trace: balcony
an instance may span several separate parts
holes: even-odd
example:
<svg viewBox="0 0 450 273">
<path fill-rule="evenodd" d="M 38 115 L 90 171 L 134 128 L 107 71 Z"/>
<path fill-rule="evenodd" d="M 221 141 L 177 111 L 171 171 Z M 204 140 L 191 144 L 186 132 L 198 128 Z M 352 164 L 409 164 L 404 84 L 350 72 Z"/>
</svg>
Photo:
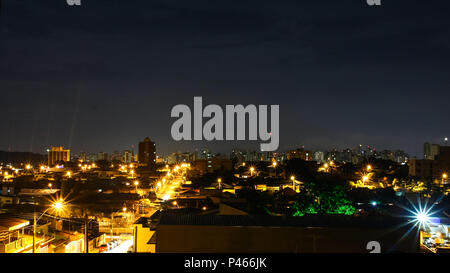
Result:
<svg viewBox="0 0 450 273">
<path fill-rule="evenodd" d="M 25 243 L 23 238 L 19 238 L 8 243 L 9 242 L 0 242 L 0 253 L 11 253 L 16 251 L 14 250 L 20 249 L 24 247 Z"/>
</svg>

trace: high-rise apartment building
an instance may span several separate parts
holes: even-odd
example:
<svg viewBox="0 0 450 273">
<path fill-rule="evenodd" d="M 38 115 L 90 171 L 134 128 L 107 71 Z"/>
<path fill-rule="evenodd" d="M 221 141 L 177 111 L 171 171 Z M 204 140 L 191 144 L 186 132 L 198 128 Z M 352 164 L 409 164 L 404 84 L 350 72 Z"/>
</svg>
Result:
<svg viewBox="0 0 450 273">
<path fill-rule="evenodd" d="M 307 161 L 311 161 L 313 157 L 313 155 L 312 151 L 305 150 L 304 148 L 299 148 L 301 149 L 292 150 L 288 151 L 287 154 L 287 158 L 288 160 L 295 159 L 301 159 Z"/>
<path fill-rule="evenodd" d="M 48 151 L 48 165 L 50 166 L 54 165 L 58 162 L 66 162 L 70 161 L 70 150 L 66 150 L 62 147 L 53 147 L 49 150 Z"/>
<path fill-rule="evenodd" d="M 434 160 L 437 155 L 439 155 L 439 152 L 440 148 L 438 144 L 432 144 L 427 142 L 425 143 L 424 144 L 424 159 L 433 160 Z"/>
<path fill-rule="evenodd" d="M 146 137 L 143 142 L 139 142 L 139 149 L 138 160 L 140 164 L 143 164 L 153 169 L 156 165 L 156 144 L 149 139 L 151 138 Z"/>
</svg>

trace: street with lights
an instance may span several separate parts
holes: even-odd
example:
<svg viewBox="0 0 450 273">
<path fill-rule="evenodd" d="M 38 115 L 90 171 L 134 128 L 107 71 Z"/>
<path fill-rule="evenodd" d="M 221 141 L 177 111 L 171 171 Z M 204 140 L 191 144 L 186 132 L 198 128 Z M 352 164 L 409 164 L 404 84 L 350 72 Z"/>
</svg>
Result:
<svg viewBox="0 0 450 273">
<path fill-rule="evenodd" d="M 186 170 L 191 166 L 187 164 L 181 164 L 173 167 L 172 170 L 167 164 L 165 170 L 164 175 L 161 176 L 159 180 L 155 182 L 154 186 L 154 190 L 156 197 L 156 201 L 150 202 L 151 206 L 145 210 L 145 215 L 151 216 L 155 212 L 161 208 L 161 203 L 176 197 L 176 191 L 180 186 L 183 182 L 186 174 Z M 133 237 L 125 234 L 121 234 L 120 238 L 122 239 L 118 245 L 114 246 L 107 250 L 102 253 L 125 253 L 129 252 L 133 245 Z M 117 240 L 117 238 L 112 238 L 111 236 L 107 236 L 106 239 L 108 242 Z M 139 181 L 135 180 L 134 185 L 136 186 L 136 190 L 139 191 Z M 54 205 L 61 207 L 63 203 L 58 203 Z M 141 203 L 141 200 L 136 203 Z M 124 212 L 127 210 L 124 208 Z"/>
</svg>

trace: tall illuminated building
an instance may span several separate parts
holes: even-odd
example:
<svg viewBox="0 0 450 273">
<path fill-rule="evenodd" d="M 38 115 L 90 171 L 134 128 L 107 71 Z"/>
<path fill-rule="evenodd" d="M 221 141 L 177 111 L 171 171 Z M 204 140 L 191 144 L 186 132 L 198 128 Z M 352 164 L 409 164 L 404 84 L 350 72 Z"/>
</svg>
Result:
<svg viewBox="0 0 450 273">
<path fill-rule="evenodd" d="M 146 137 L 143 142 L 139 142 L 139 150 L 138 159 L 139 163 L 147 166 L 153 169 L 156 167 L 156 144 L 149 139 L 151 138 Z"/>
<path fill-rule="evenodd" d="M 66 149 L 65 149 L 62 147 L 51 147 L 50 151 L 49 149 L 48 152 L 48 165 L 50 166 L 54 165 L 58 162 L 63 161 L 61 162 L 66 162 L 70 161 L 70 150 Z"/>
</svg>

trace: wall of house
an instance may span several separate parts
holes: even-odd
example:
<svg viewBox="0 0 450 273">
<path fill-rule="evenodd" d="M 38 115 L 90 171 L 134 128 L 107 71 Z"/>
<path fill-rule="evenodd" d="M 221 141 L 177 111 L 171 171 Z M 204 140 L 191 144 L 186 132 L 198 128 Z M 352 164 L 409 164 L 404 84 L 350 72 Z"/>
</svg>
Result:
<svg viewBox="0 0 450 273">
<path fill-rule="evenodd" d="M 411 232 L 401 240 L 400 239 L 408 230 L 396 228 L 391 230 L 385 229 L 330 228 L 284 227 L 257 227 L 207 226 L 199 226 L 177 225 L 167 226 L 159 225 L 157 229 L 156 246 L 156 253 L 178 253 L 182 252 L 205 253 L 314 253 L 368 253 L 366 246 L 369 241 L 378 241 L 381 246 L 381 251 L 415 252 L 418 248 L 418 240 L 416 232 Z"/>
<path fill-rule="evenodd" d="M 155 245 L 153 244 L 148 244 L 148 242 L 155 232 L 156 231 L 151 231 L 149 227 L 145 227 L 141 224 L 135 224 L 133 226 L 134 246 L 135 252 L 151 253 L 155 253 Z"/>
</svg>

